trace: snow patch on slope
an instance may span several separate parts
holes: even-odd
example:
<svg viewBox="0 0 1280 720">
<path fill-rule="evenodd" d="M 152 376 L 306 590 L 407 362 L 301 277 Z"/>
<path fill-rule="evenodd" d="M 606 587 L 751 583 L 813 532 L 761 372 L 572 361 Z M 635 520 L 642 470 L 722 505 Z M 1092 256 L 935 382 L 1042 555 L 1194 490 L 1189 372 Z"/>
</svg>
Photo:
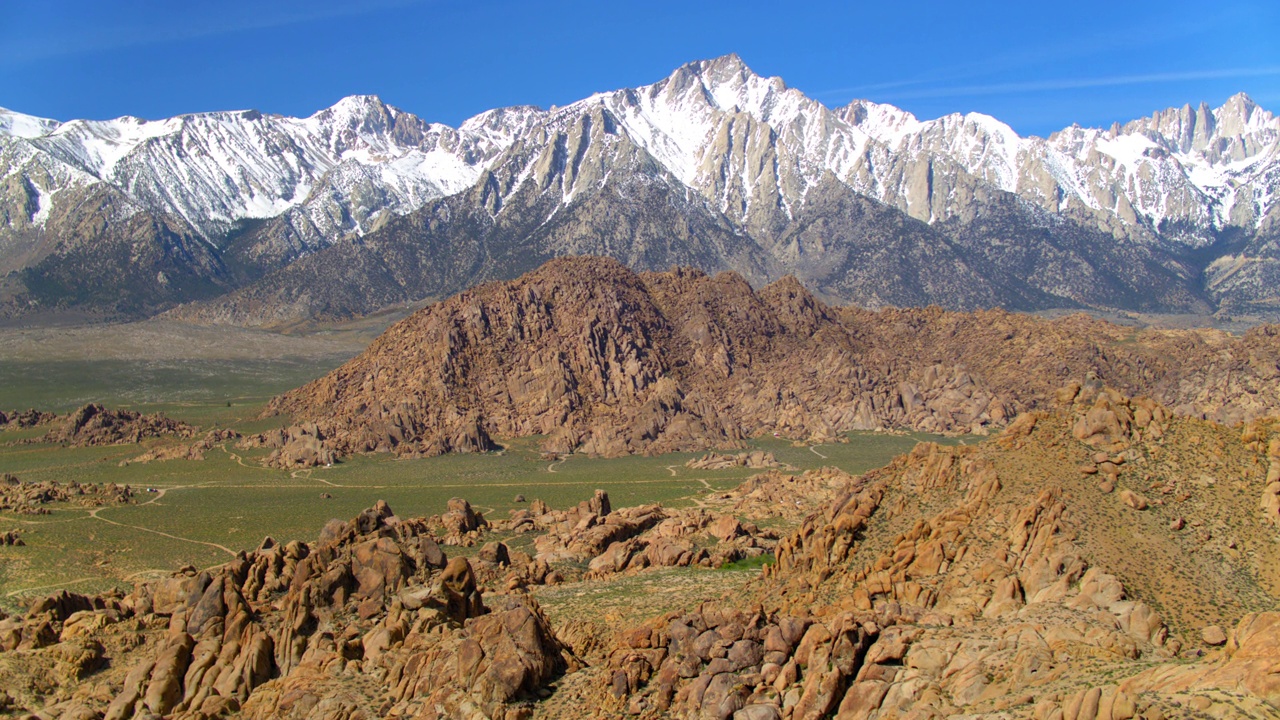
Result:
<svg viewBox="0 0 1280 720">
<path fill-rule="evenodd" d="M 0 136 L 7 136 L 28 139 L 44 136 L 56 130 L 59 125 L 58 121 L 19 113 L 0 107 Z"/>
</svg>

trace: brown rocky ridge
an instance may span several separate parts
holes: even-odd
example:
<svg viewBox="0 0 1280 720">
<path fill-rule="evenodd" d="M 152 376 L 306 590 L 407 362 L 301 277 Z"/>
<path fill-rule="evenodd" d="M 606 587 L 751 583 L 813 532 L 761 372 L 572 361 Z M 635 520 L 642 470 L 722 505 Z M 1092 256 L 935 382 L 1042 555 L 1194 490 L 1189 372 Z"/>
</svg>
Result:
<svg viewBox="0 0 1280 720">
<path fill-rule="evenodd" d="M 88 597 L 64 591 L 34 602 L 23 616 L 0 620 L 0 711 L 29 707 L 44 717 L 117 719 L 139 717 L 207 718 L 231 715 L 248 718 L 311 717 L 342 718 L 411 717 L 524 717 L 536 690 L 578 662 L 556 639 L 533 598 L 511 597 L 485 602 L 467 559 L 447 559 L 422 520 L 401 520 L 382 502 L 348 522 L 331 520 L 315 543 L 264 541 L 260 547 L 227 564 L 203 571 L 187 568 L 165 579 L 138 584 L 129 595 L 117 593 Z"/>
<path fill-rule="evenodd" d="M 56 417 L 54 413 L 39 411 L 35 409 L 29 409 L 25 411 L 0 411 L 0 428 L 27 428 L 52 422 Z"/>
<path fill-rule="evenodd" d="M 178 459 L 202 460 L 206 452 L 219 443 L 240 438 L 239 432 L 227 429 L 213 429 L 194 442 L 188 442 L 197 436 L 199 428 L 169 418 L 162 413 L 146 414 L 126 409 L 111 409 L 96 403 L 90 403 L 64 415 L 32 409 L 19 413 L 0 413 L 0 428 L 17 429 L 49 425 L 49 430 L 41 437 L 26 437 L 9 444 L 57 443 L 72 447 L 82 447 L 135 444 L 153 440 L 163 440 L 167 442 L 151 444 L 140 456 L 121 461 L 121 465 Z"/>
<path fill-rule="evenodd" d="M 314 543 L 268 541 L 226 565 L 139 584 L 131 592 L 88 597 L 63 592 L 34 602 L 22 616 L 0 620 L 0 681 L 12 712 L 50 718 L 393 718 L 656 717 L 753 719 L 946 717 L 1068 719 L 1277 717 L 1280 707 L 1280 421 L 1259 420 L 1235 427 L 1177 415 L 1150 399 L 1130 397 L 1093 380 L 1063 387 L 1045 409 L 1022 414 L 996 437 L 976 445 L 922 444 L 885 467 L 856 477 L 833 469 L 791 475 L 773 468 L 727 493 L 712 493 L 689 508 L 614 507 L 603 492 L 561 511 L 535 499 L 503 521 L 485 518 L 459 498 L 436 518 L 400 519 L 382 502 L 349 521 L 331 520 Z M 777 560 L 746 586 L 638 622 L 552 621 L 550 586 L 572 581 L 580 592 L 679 565 L 711 566 L 767 553 Z M 448 544 L 481 546 L 470 559 L 445 557 Z M 531 554 L 506 544 L 524 533 L 534 535 Z M 690 569 L 690 577 L 718 585 L 716 571 Z M 1126 502 L 1122 490 L 1146 502 Z"/>
<path fill-rule="evenodd" d="M 54 480 L 27 482 L 12 474 L 5 473 L 0 476 L 0 510 L 29 515 L 48 514 L 48 509 L 42 506 L 51 503 L 68 503 L 84 507 L 96 507 L 114 503 L 129 503 L 134 501 L 132 488 L 128 485 L 83 483 L 72 481 L 64 484 Z"/>
<path fill-rule="evenodd" d="M 1280 712 L 1280 586 L 1275 509 L 1269 504 L 1280 462 L 1275 422 L 1234 429 L 1174 416 L 1154 403 L 1090 384 L 1065 389 L 1060 410 L 1022 415 L 1002 436 L 976 447 L 923 444 L 885 468 L 855 479 L 777 547 L 777 563 L 767 569 L 747 602 L 720 601 L 661 616 L 640 628 L 617 633 L 593 692 L 622 716 L 706 718 L 834 718 L 945 717 L 1059 718 L 1276 717 Z M 1104 450 L 1115 481 L 1152 499 L 1140 509 L 1098 489 L 1095 474 L 1078 472 Z M 1170 525 L 1172 517 L 1190 520 L 1186 530 Z"/>
<path fill-rule="evenodd" d="M 1048 406 L 1056 388 L 1073 378 L 1094 377 L 1129 394 L 1150 396 L 1180 415 L 1203 416 L 1230 424 L 1280 412 L 1280 328 L 1262 325 L 1238 337 L 1215 331 L 1135 330 L 1079 315 L 1052 320 L 994 310 L 960 314 L 935 308 L 870 311 L 826 306 L 789 277 L 757 290 L 732 273 L 710 276 L 691 269 L 636 274 L 609 258 L 557 259 L 515 281 L 483 285 L 423 309 L 388 329 L 365 352 L 328 375 L 274 400 L 269 409 L 304 422 L 277 439 L 282 464 L 312 463 L 349 453 L 388 450 L 407 456 L 491 450 L 499 438 L 541 435 L 544 450 L 609 456 L 740 447 L 745 438 L 768 433 L 827 442 L 853 430 L 900 428 L 933 432 L 984 433 L 1004 425 L 1020 412 Z"/>
<path fill-rule="evenodd" d="M 42 438 L 40 442 L 63 443 L 77 447 L 102 445 L 135 444 L 145 439 L 165 437 L 192 438 L 197 430 L 183 422 L 173 420 L 161 414 L 144 414 L 125 409 L 108 409 L 97 403 L 90 403 L 67 415 Z"/>
<path fill-rule="evenodd" d="M 303 423 L 285 428 L 281 428 L 241 438 L 237 443 L 237 447 L 242 448 L 269 447 L 274 449 L 265 462 L 271 465 L 287 469 L 298 467 L 312 467 L 330 464 L 336 459 L 333 451 L 321 444 L 325 437 L 314 423 Z"/>
</svg>

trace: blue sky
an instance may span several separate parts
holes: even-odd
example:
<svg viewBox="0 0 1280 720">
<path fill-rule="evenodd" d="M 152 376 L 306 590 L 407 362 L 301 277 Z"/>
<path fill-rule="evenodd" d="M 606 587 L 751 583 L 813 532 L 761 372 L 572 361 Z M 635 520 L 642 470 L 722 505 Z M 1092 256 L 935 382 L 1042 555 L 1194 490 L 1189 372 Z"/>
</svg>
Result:
<svg viewBox="0 0 1280 720">
<path fill-rule="evenodd" d="M 860 97 L 902 106 L 923 118 L 973 110 L 994 115 L 1024 134 L 1044 134 L 1073 123 L 1101 127 L 1186 103 L 1218 103 L 1244 90 L 1269 110 L 1280 111 L 1280 3 L 1273 0 L 1200 2 L 1162 1 L 801 3 L 704 0 L 586 1 L 318 0 L 0 1 L 0 107 L 58 119 L 105 118 L 128 114 L 152 118 L 199 111 L 248 108 L 306 116 L 346 95 L 370 93 L 429 120 L 452 124 L 497 105 L 561 105 L 600 91 L 654 82 L 685 62 L 736 52 L 759 74 L 774 75 L 832 107 Z"/>
</svg>

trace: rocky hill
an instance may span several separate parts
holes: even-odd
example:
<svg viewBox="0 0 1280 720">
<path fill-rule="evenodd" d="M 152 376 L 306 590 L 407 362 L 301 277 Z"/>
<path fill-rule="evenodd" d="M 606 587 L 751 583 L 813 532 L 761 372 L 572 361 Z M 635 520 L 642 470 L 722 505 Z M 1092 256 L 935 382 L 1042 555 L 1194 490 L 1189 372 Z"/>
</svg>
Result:
<svg viewBox="0 0 1280 720">
<path fill-rule="evenodd" d="M 54 311 L 137 317 L 198 300 L 181 315 L 208 321 L 266 324 L 367 313 L 389 304 L 443 296 L 483 281 L 512 278 L 554 256 L 607 254 L 640 271 L 687 263 L 709 272 L 733 269 L 758 287 L 791 273 L 821 297 L 870 307 L 938 304 L 951 309 L 1081 307 L 1188 312 L 1276 311 L 1280 120 L 1242 94 L 1217 107 L 1173 108 L 1108 130 L 1070 127 L 1047 138 L 1023 137 L 993 118 L 974 113 L 922 121 L 897 108 L 864 100 L 831 109 L 774 79 L 761 77 L 732 55 L 688 64 L 652 85 L 606 92 L 549 111 L 522 106 L 485 112 L 453 128 L 428 122 L 370 96 L 350 97 L 308 118 L 285 118 L 252 111 L 207 113 L 160 120 L 50 121 L 0 109 L 0 274 L 0 306 L 8 316 Z"/>
<path fill-rule="evenodd" d="M 612 259 L 566 257 L 513 281 L 484 285 L 423 309 L 388 329 L 364 353 L 321 379 L 273 400 L 270 410 L 311 424 L 310 436 L 338 454 L 383 450 L 412 455 L 491 449 L 497 438 L 541 436 L 546 451 L 613 455 L 734 447 L 747 437 L 768 433 L 823 442 L 857 429 L 896 428 L 981 434 L 1051 400 L 1054 389 L 1071 378 L 1090 376 L 1134 394 L 1147 394 L 1183 413 L 1233 423 L 1280 411 L 1280 350 L 1275 327 L 1261 325 L 1240 338 L 1213 331 L 1135 331 L 1078 315 L 1054 321 L 999 311 L 955 313 L 938 309 L 873 311 L 829 308 L 790 277 L 757 290 L 731 272 L 713 276 L 687 269 L 637 275 Z"/>
<path fill-rule="evenodd" d="M 1184 717 L 1270 718 L 1280 711 L 1280 633 L 1275 566 L 1280 439 L 1272 439 L 1274 422 L 1235 429 L 1172 416 L 1161 406 L 1094 385 L 1064 389 L 1053 410 L 1023 415 L 999 438 L 976 447 L 919 446 L 889 466 L 852 480 L 776 548 L 777 563 L 766 569 L 749 602 L 729 599 L 667 614 L 638 628 L 616 633 L 597 692 L 618 711 L 649 717 L 803 718 L 970 717 L 1113 719 Z"/>
<path fill-rule="evenodd" d="M 1280 711 L 1280 549 L 1280 425 L 1273 419 L 1233 428 L 1177 415 L 1150 399 L 1131 398 L 1093 381 L 1060 387 L 1050 408 L 1020 415 L 1000 436 L 975 446 L 920 445 L 883 468 L 855 477 L 830 468 L 794 476 L 774 470 L 680 510 L 648 505 L 614 509 L 603 492 L 559 511 L 536 500 L 506 520 L 485 519 L 461 498 L 432 518 L 399 518 L 382 502 L 347 521 L 331 520 L 314 541 L 265 542 L 223 565 L 140 582 L 130 591 L 87 596 L 61 591 L 0 622 L 0 701 L 5 712 L 63 719 L 162 717 L 201 720 L 223 717 L 351 720 L 362 718 L 554 718 L 617 717 L 759 720 L 918 717 L 1116 720 L 1170 718 L 1274 718 Z M 629 594 L 658 568 L 677 583 L 662 591 L 669 612 L 623 620 L 591 604 L 580 620 L 566 621 L 564 600 L 602 588 L 641 608 L 653 599 Z M 777 558 L 755 578 L 724 593 L 727 575 L 710 567 L 767 553 Z M 515 550 L 499 539 L 533 533 L 531 552 Z M 443 547 L 481 544 L 469 558 L 446 556 Z M 680 588 L 699 585 L 701 602 L 683 602 Z"/>
</svg>

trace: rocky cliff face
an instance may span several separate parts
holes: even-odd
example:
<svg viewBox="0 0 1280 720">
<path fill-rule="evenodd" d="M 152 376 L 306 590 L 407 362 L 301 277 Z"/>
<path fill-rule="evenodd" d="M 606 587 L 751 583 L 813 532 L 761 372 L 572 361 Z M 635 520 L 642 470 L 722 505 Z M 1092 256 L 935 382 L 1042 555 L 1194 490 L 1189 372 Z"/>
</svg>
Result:
<svg viewBox="0 0 1280 720">
<path fill-rule="evenodd" d="M 182 268 L 106 255 L 101 268 L 169 278 L 148 302 L 118 309 L 135 315 L 244 287 L 243 292 L 186 314 L 208 320 L 267 323 L 313 315 L 344 316 L 451 292 L 486 280 L 511 278 L 550 257 L 586 253 L 610 255 L 641 271 L 688 263 L 709 271 L 734 270 L 758 285 L 792 274 L 821 295 L 870 307 L 939 304 L 952 308 L 1098 307 L 1190 311 L 1274 309 L 1276 193 L 1280 177 L 1280 121 L 1241 94 L 1217 108 L 1173 109 L 1109 130 L 1068 128 L 1048 138 L 1023 138 L 993 118 L 975 114 L 921 121 L 896 108 L 861 100 L 833 110 L 730 56 L 687 64 L 653 85 L 598 94 L 558 109 L 511 108 L 486 112 L 454 128 L 428 123 L 371 97 L 351 97 L 306 119 L 247 112 L 201 114 L 151 122 L 131 118 L 57 123 L 0 110 L 0 270 L 14 271 L 8 314 L 30 312 L 33 304 L 96 309 L 103 299 L 80 297 L 40 279 L 89 271 L 70 248 L 121 244 L 138 233 L 86 233 L 83 226 L 131 218 L 167 229 L 158 241 Z M 110 212 L 76 199 L 94 193 L 112 196 Z M 460 250 L 458 261 L 441 266 L 439 249 Z"/>
<path fill-rule="evenodd" d="M 412 455 L 487 449 L 495 438 L 543 435 L 546 450 L 612 455 L 733 447 L 747 437 L 772 432 L 788 437 L 828 440 L 855 429 L 908 428 L 936 432 L 984 432 L 1050 400 L 1054 389 L 1070 378 L 1091 374 L 1127 391 L 1152 394 L 1181 412 L 1236 422 L 1280 411 L 1280 351 L 1271 326 L 1259 327 L 1240 339 L 1213 332 L 1139 332 L 1078 316 L 1051 321 L 997 311 L 968 314 L 933 309 L 872 311 L 830 308 L 789 278 L 756 291 L 740 276 L 681 269 L 637 275 L 615 261 L 597 258 L 558 259 L 515 281 L 485 285 L 426 308 L 390 328 L 357 358 L 327 376 L 272 401 L 271 410 L 313 423 L 325 446 L 340 453 L 386 450 Z"/>
</svg>

